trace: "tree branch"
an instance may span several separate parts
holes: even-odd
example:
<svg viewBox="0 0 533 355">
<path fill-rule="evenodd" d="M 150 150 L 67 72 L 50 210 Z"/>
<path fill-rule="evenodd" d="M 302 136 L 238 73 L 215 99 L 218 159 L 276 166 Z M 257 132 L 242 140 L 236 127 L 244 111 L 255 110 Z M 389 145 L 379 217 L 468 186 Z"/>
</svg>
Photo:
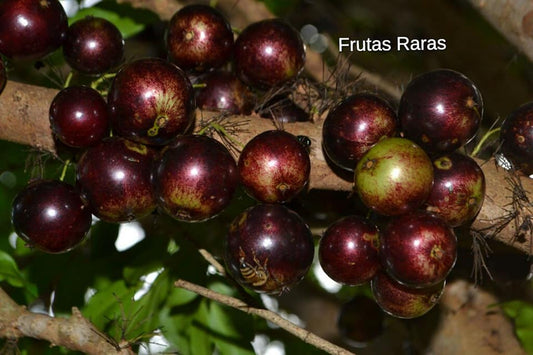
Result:
<svg viewBox="0 0 533 355">
<path fill-rule="evenodd" d="M 100 332 L 93 324 L 83 317 L 79 310 L 74 307 L 70 318 L 51 317 L 47 315 L 30 312 L 24 307 L 17 305 L 0 287 L 0 338 L 4 338 L 10 341 L 15 341 L 22 337 L 28 337 L 45 340 L 56 346 L 63 346 L 69 349 L 95 355 L 106 354 L 129 355 L 135 354 L 127 344 L 117 344 L 116 342 Z"/>
<path fill-rule="evenodd" d="M 249 306 L 244 302 L 236 298 L 225 295 L 219 293 L 196 284 L 180 279 L 175 282 L 175 286 L 188 290 L 215 301 L 244 312 L 250 314 L 256 315 L 273 323 L 307 343 L 316 347 L 330 354 L 339 355 L 356 355 L 351 352 L 327 341 L 319 336 L 304 329 L 285 319 L 278 314 L 269 310 Z"/>
<path fill-rule="evenodd" d="M 527 56 L 533 62 L 533 3 L 529 0 L 469 0 L 470 4 L 486 18 L 509 42 L 513 44 Z"/>
<path fill-rule="evenodd" d="M 472 228 L 483 231 L 487 234 L 526 253 L 531 253 L 531 239 L 533 231 L 526 231 L 523 236 L 519 236 L 521 223 L 515 223 L 518 216 L 522 221 L 531 218 L 531 206 L 526 203 L 520 208 L 516 209 L 517 185 L 526 195 L 525 201 L 533 202 L 533 180 L 526 177 L 519 177 L 512 179 L 510 174 L 496 165 L 493 158 L 486 162 L 477 160 L 482 166 L 487 182 L 487 192 L 482 210 L 473 224 Z M 48 113 L 50 103 L 57 92 L 55 90 L 9 81 L 0 97 L 0 139 L 11 141 L 35 147 L 46 151 L 55 152 L 54 140 L 49 126 Z M 317 189 L 352 191 L 351 177 L 343 178 L 334 173 L 326 161 L 321 146 L 322 132 L 321 134 L 322 118 L 315 123 L 303 122 L 285 124 L 284 129 L 295 134 L 308 136 L 312 142 L 310 155 L 312 162 L 312 166 L 309 189 Z M 261 132 L 276 128 L 272 121 L 253 116 L 234 116 L 225 119 L 225 124 L 237 126 L 238 132 L 234 138 L 244 144 Z M 218 116 L 213 112 L 197 111 L 197 129 L 203 123 Z M 214 136 L 223 141 L 225 136 Z"/>
</svg>

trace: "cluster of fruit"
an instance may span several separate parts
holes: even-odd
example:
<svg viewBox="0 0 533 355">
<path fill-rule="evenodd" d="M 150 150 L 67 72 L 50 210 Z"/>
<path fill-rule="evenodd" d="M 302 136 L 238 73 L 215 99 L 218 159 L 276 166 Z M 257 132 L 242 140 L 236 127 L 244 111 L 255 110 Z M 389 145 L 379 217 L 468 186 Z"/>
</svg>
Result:
<svg viewBox="0 0 533 355">
<path fill-rule="evenodd" d="M 144 58 L 124 63 L 124 41 L 116 27 L 103 18 L 87 17 L 66 26 L 64 11 L 56 0 L 3 1 L 1 9 L 3 24 L 16 22 L 16 18 L 24 17 L 33 27 L 32 31 L 17 27 L 17 44 L 1 40 L 8 25 L 0 29 L 0 50 L 7 58 L 36 60 L 61 46 L 66 62 L 77 72 L 100 79 L 118 67 L 105 98 L 92 86 L 70 85 L 59 91 L 51 103 L 49 113 L 51 128 L 58 142 L 80 151 L 76 164 L 76 186 L 57 180 L 38 180 L 30 182 L 14 199 L 12 211 L 12 220 L 15 231 L 29 245 L 50 253 L 66 252 L 81 243 L 90 229 L 92 214 L 105 222 L 118 223 L 138 219 L 159 210 L 180 221 L 201 222 L 218 215 L 230 202 L 239 183 L 254 198 L 263 203 L 243 213 L 232 225 L 228 238 L 228 266 L 244 284 L 269 292 L 279 292 L 302 278 L 312 262 L 314 246 L 309 228 L 299 216 L 282 205 L 301 191 L 308 182 L 311 165 L 307 148 L 296 136 L 280 130 L 266 131 L 253 139 L 243 148 L 237 163 L 225 146 L 213 138 L 190 133 L 197 107 L 234 113 L 247 113 L 251 106 L 242 90 L 262 92 L 293 79 L 302 71 L 305 59 L 305 48 L 297 31 L 281 19 L 271 19 L 251 24 L 234 39 L 234 33 L 225 18 L 214 8 L 202 5 L 190 5 L 179 10 L 170 20 L 165 38 L 169 59 Z M 270 256 L 246 239 L 246 223 L 251 223 L 265 239 L 259 242 Z M 33 36 L 41 23 L 55 23 L 57 30 L 49 30 L 50 40 L 44 41 Z M 233 71 L 221 70 L 232 59 Z M 202 89 L 194 90 L 192 82 L 202 82 Z M 299 251 L 294 259 L 294 244 Z"/>
<path fill-rule="evenodd" d="M 217 216 L 230 202 L 239 183 L 259 204 L 244 211 L 230 224 L 224 257 L 230 274 L 244 286 L 258 292 L 281 293 L 302 279 L 313 262 L 314 246 L 310 230 L 301 217 L 284 205 L 305 188 L 309 178 L 311 165 L 307 148 L 297 137 L 281 130 L 266 131 L 245 144 L 237 162 L 225 146 L 208 136 L 190 134 L 196 107 L 248 115 L 254 106 L 253 93 L 284 85 L 299 75 L 305 63 L 305 48 L 297 31 L 284 21 L 272 19 L 250 24 L 236 38 L 227 20 L 212 7 L 200 5 L 185 6 L 170 19 L 165 39 L 169 59 L 145 58 L 123 64 L 124 41 L 115 25 L 101 18 L 87 17 L 68 26 L 65 14 L 57 0 L 6 0 L 0 3 L 0 53 L 11 59 L 37 59 L 62 46 L 64 57 L 72 69 L 87 75 L 102 75 L 119 67 L 105 99 L 97 90 L 87 86 L 68 86 L 57 94 L 50 106 L 50 124 L 56 138 L 67 146 L 85 150 L 77 162 L 77 187 L 56 180 L 35 180 L 17 195 L 13 204 L 12 219 L 15 232 L 30 245 L 50 253 L 67 252 L 83 240 L 91 227 L 91 214 L 113 224 L 139 219 L 158 208 L 179 221 L 200 222 Z M 437 303 L 447 277 L 456 260 L 456 237 L 452 229 L 471 221 L 480 210 L 484 197 L 485 184 L 483 172 L 472 158 L 455 152 L 477 133 L 483 110 L 482 98 L 472 81 L 453 70 L 438 70 L 418 76 L 406 87 L 397 112 L 384 100 L 375 94 L 363 93 L 351 95 L 331 109 L 323 125 L 323 150 L 333 165 L 354 172 L 354 185 L 358 196 L 376 218 L 388 217 L 383 226 L 358 216 L 347 216 L 328 227 L 319 244 L 319 262 L 330 277 L 344 284 L 357 285 L 371 281 L 375 299 L 384 310 L 398 317 L 410 318 L 424 314 Z M 231 61 L 233 71 L 220 69 Z M 506 133 L 518 130 L 509 122 Z M 5 83 L 5 72 L 2 64 L 1 86 Z M 195 90 L 192 83 L 200 83 L 202 88 Z M 530 168 L 531 158 L 521 165 Z"/>
<path fill-rule="evenodd" d="M 365 219 L 359 216 L 344 217 L 327 228 L 319 244 L 319 260 L 325 272 L 333 279 L 344 284 L 359 285 L 370 281 L 374 298 L 383 310 L 396 317 L 411 318 L 423 315 L 437 303 L 444 287 L 445 280 L 456 261 L 457 240 L 453 228 L 470 223 L 482 207 L 485 191 L 485 180 L 483 172 L 474 159 L 455 151 L 474 137 L 479 127 L 483 109 L 481 96 L 474 84 L 462 74 L 452 70 L 443 69 L 425 73 L 412 80 L 402 94 L 397 114 L 387 102 L 373 94 L 355 94 L 345 99 L 328 113 L 323 126 L 323 148 L 331 163 L 354 172 L 354 188 L 361 200 L 378 218 Z"/>
</svg>

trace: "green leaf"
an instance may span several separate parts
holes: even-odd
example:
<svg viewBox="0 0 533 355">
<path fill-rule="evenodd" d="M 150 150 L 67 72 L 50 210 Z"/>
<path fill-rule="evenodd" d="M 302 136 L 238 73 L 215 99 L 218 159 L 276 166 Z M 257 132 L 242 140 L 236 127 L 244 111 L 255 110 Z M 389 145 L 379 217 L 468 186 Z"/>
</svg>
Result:
<svg viewBox="0 0 533 355">
<path fill-rule="evenodd" d="M 137 290 L 133 288 L 128 288 L 124 280 L 120 280 L 111 283 L 104 288 L 100 288 L 95 295 L 90 298 L 88 302 L 82 310 L 83 315 L 91 321 L 98 329 L 105 330 L 114 322 L 120 320 L 126 320 L 122 318 L 127 316 L 127 309 L 131 308 L 133 302 L 133 296 Z M 121 333 L 117 333 L 120 327 L 116 327 L 108 334 L 117 338 L 121 338 Z"/>
<path fill-rule="evenodd" d="M 511 301 L 499 305 L 501 306 L 506 315 L 513 319 L 515 324 L 515 331 L 523 346 L 527 353 L 533 353 L 533 304 L 521 301 Z"/>
<path fill-rule="evenodd" d="M 287 14 L 291 12 L 297 5 L 299 1 L 300 0 L 261 0 L 270 11 L 278 16 L 282 16 Z"/>
<path fill-rule="evenodd" d="M 171 280 L 170 280 L 167 272 L 162 271 L 153 282 L 148 292 L 135 302 L 131 304 L 131 310 L 128 310 L 132 317 L 128 317 L 128 323 L 124 328 L 124 332 L 126 339 L 131 340 L 142 335 L 149 334 L 158 328 L 159 328 L 159 314 L 161 310 L 161 305 L 164 303 L 169 292 Z"/>
<path fill-rule="evenodd" d="M 134 8 L 127 4 L 118 4 L 114 1 L 105 1 L 92 7 L 82 9 L 69 19 L 70 24 L 87 16 L 92 16 L 106 19 L 114 24 L 119 30 L 124 38 L 131 37 L 145 29 L 147 25 L 157 22 L 160 18 L 154 13 L 145 9 Z"/>
<path fill-rule="evenodd" d="M 0 281 L 4 281 L 4 280 L 14 287 L 23 287 L 26 281 L 23 275 L 19 269 L 15 261 L 9 254 L 5 252 L 0 250 Z"/>
<path fill-rule="evenodd" d="M 215 302 L 210 302 L 209 311 L 209 324 L 214 342 L 216 347 L 222 355 L 253 355 L 254 351 L 251 342 L 254 336 L 253 329 L 253 320 L 251 316 L 240 311 L 219 304 Z"/>
<path fill-rule="evenodd" d="M 213 344 L 209 336 L 209 317 L 208 300 L 203 299 L 200 304 L 193 320 L 189 329 L 189 333 L 191 341 L 191 348 L 194 352 L 194 355 L 209 355 L 213 354 Z"/>
</svg>

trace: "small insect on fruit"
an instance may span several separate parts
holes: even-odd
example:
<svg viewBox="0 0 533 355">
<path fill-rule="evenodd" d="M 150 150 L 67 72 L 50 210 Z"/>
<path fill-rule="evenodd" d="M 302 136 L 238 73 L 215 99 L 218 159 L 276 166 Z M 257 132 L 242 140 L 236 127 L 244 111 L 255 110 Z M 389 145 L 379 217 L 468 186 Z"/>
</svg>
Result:
<svg viewBox="0 0 533 355">
<path fill-rule="evenodd" d="M 268 258 L 266 258 L 262 266 L 254 253 L 253 260 L 256 265 L 252 265 L 244 260 L 246 256 L 241 247 L 239 251 L 240 259 L 240 266 L 239 270 L 245 282 L 255 287 L 259 287 L 265 285 L 268 281 L 270 277 L 269 273 L 267 268 Z"/>
</svg>

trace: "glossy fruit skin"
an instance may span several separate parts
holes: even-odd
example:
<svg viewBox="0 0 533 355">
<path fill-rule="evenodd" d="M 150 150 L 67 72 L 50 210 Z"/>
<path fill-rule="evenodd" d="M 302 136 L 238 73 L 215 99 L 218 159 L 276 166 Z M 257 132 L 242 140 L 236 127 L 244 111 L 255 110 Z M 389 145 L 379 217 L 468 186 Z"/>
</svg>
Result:
<svg viewBox="0 0 533 355">
<path fill-rule="evenodd" d="M 93 214 L 106 222 L 117 223 L 131 221 L 150 214 L 156 207 L 156 201 L 154 197 L 152 185 L 152 174 L 155 156 L 155 152 L 147 146 L 118 137 L 111 137 L 105 139 L 97 145 L 87 149 L 79 160 L 77 167 L 77 183 L 84 197 L 88 202 Z"/>
<path fill-rule="evenodd" d="M 443 219 L 450 227 L 457 227 L 473 220 L 481 209 L 484 200 L 486 185 L 484 173 L 475 160 L 465 155 L 453 152 L 433 160 L 434 172 L 434 183 L 429 197 L 426 203 L 426 210 L 434 213 Z"/>
<path fill-rule="evenodd" d="M 7 82 L 7 75 L 5 65 L 3 60 L 0 56 L 0 94 L 2 93 L 4 89 Z"/>
<path fill-rule="evenodd" d="M 410 319 L 422 316 L 431 310 L 438 302 L 444 290 L 445 281 L 431 287 L 425 288 L 410 288 L 400 284 L 382 271 L 377 273 L 371 282 L 371 287 L 374 298 L 376 302 L 381 308 L 385 312 L 390 315 L 397 318 Z"/>
<path fill-rule="evenodd" d="M 289 201 L 304 189 L 309 179 L 311 165 L 309 155 L 305 146 L 300 143 L 297 137 L 287 132 L 279 130 L 270 130 L 259 134 L 247 143 L 243 149 L 238 161 L 238 167 L 242 185 L 248 194 L 259 201 L 269 203 L 281 203 Z"/>
<path fill-rule="evenodd" d="M 239 182 L 238 170 L 234 159 L 224 145 L 210 137 L 197 135 L 186 135 L 178 137 L 165 149 L 157 163 L 154 176 L 154 186 L 156 198 L 160 207 L 169 215 L 178 220 L 188 222 L 197 222 L 209 219 L 217 215 L 230 203 Z"/>
<path fill-rule="evenodd" d="M 194 93 L 191 83 L 183 71 L 174 65 L 158 58 L 144 58 L 126 64 L 118 73 L 114 79 L 108 97 L 108 104 L 110 108 L 112 126 L 115 132 L 119 135 L 137 142 L 152 145 L 164 145 L 168 143 L 176 136 L 185 132 L 193 123 L 195 106 Z"/>
<path fill-rule="evenodd" d="M 205 110 L 224 112 L 235 114 L 250 115 L 255 104 L 254 96 L 252 92 L 243 82 L 239 80 L 233 72 L 218 70 L 209 73 L 199 79 L 199 83 L 206 85 L 196 90 L 196 103 L 198 108 Z"/>
<path fill-rule="evenodd" d="M 287 97 L 284 96 L 280 97 L 275 97 L 264 105 L 259 111 L 260 117 L 272 119 L 277 123 L 282 123 L 305 122 L 310 120 L 310 115 L 293 101 Z"/>
<path fill-rule="evenodd" d="M 357 163 L 370 148 L 381 139 L 385 137 L 391 137 L 395 135 L 398 127 L 398 121 L 395 112 L 388 102 L 376 95 L 368 93 L 359 93 L 347 97 L 331 110 L 324 121 L 322 142 L 324 151 L 331 161 L 343 169 L 353 171 Z"/>
<path fill-rule="evenodd" d="M 194 4 L 185 6 L 175 13 L 170 20 L 166 35 L 166 43 L 169 60 L 185 71 L 193 70 L 197 72 L 204 72 L 210 69 L 218 68 L 225 64 L 233 56 L 234 40 L 233 32 L 229 23 L 219 11 L 210 6 L 199 4 Z"/>
<path fill-rule="evenodd" d="M 10 58 L 16 59 L 33 60 L 39 59 L 50 53 L 61 46 L 65 38 L 66 31 L 68 27 L 67 16 L 60 2 L 56 0 L 5 0 L 0 2 L 0 53 Z"/>
<path fill-rule="evenodd" d="M 502 151 L 505 157 L 511 161 L 515 169 L 522 171 L 525 175 L 529 175 L 533 174 L 533 102 L 529 102 L 518 107 L 507 117 L 502 125 L 500 136 Z"/>
<path fill-rule="evenodd" d="M 256 292 L 278 294 L 287 291 L 304 277 L 313 262 L 314 248 L 311 232 L 300 216 L 295 212 L 279 204 L 260 204 L 251 207 L 244 211 L 235 218 L 230 226 L 226 241 L 225 252 L 225 259 L 227 267 L 232 277 L 242 285 Z"/>
<path fill-rule="evenodd" d="M 68 64 L 74 69 L 86 74 L 98 74 L 106 72 L 115 67 L 122 61 L 124 54 L 124 41 L 121 33 L 115 25 L 106 19 L 92 16 L 88 16 L 71 24 L 66 33 L 65 41 L 63 44 L 63 55 Z"/>
<path fill-rule="evenodd" d="M 371 280 L 380 268 L 379 247 L 379 232 L 376 226 L 371 224 L 361 217 L 356 215 L 352 215 L 338 220 L 328 227 L 324 233 L 320 241 L 318 251 L 320 264 L 327 275 L 337 282 L 349 285 L 360 285 Z"/>
<path fill-rule="evenodd" d="M 464 145 L 474 137 L 480 125 L 483 112 L 483 102 L 481 94 L 473 82 L 461 73 L 447 69 L 439 69 L 422 74 L 412 80 L 405 89 L 400 101 L 398 115 L 405 137 L 412 140 L 428 151 L 444 153 L 451 152 Z"/>
<path fill-rule="evenodd" d="M 81 243 L 86 236 L 91 226 L 91 214 L 78 192 L 73 186 L 63 182 L 52 180 L 37 180 L 30 183 L 16 195 L 12 205 L 12 222 L 15 232 L 30 246 L 48 253 L 60 253 L 67 252 Z"/>
<path fill-rule="evenodd" d="M 388 216 L 400 215 L 417 209 L 428 199 L 433 183 L 433 168 L 431 160 L 422 148 L 408 139 L 392 137 L 383 139 L 373 146 L 359 161 L 354 172 L 355 189 L 364 204 L 377 213 Z"/>
<path fill-rule="evenodd" d="M 443 219 L 425 211 L 418 211 L 396 217 L 390 221 L 382 232 L 380 238 L 381 243 L 380 250 L 381 259 L 389 275 L 398 282 L 407 286 L 423 288 L 433 286 L 445 280 L 455 264 L 457 256 L 457 239 L 452 228 L 448 226 Z"/>
<path fill-rule="evenodd" d="M 268 88 L 282 84 L 296 77 L 303 69 L 305 62 L 305 48 L 299 33 L 288 23 L 280 19 L 268 19 L 253 23 L 246 27 L 237 38 L 235 45 L 235 70 L 240 79 L 252 86 L 263 89 Z"/>
<path fill-rule="evenodd" d="M 342 337 L 346 341 L 352 346 L 357 347 L 363 347 L 368 343 L 383 333 L 384 327 L 384 313 L 372 298 L 364 295 L 360 294 L 350 300 L 342 305 L 339 314 L 337 321 L 337 326 Z"/>
<path fill-rule="evenodd" d="M 107 104 L 99 92 L 89 87 L 83 86 L 70 86 L 59 91 L 54 98 L 50 106 L 49 117 L 51 128 L 56 137 L 63 143 L 71 147 L 78 148 L 88 147 L 97 143 L 109 135 L 110 122 Z"/>
</svg>

